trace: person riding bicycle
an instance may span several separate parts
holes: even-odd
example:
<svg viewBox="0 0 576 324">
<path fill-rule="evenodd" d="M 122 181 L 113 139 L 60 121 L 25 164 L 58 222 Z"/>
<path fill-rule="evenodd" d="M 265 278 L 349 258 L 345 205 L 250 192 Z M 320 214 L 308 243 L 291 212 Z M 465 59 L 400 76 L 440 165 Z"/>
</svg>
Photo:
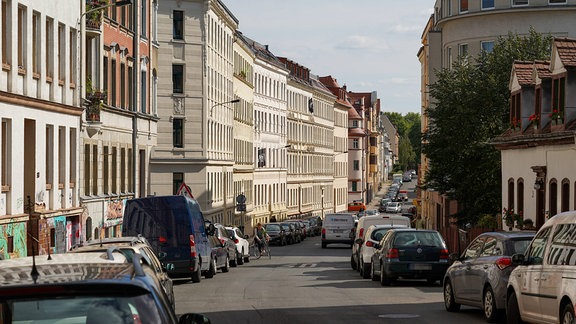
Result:
<svg viewBox="0 0 576 324">
<path fill-rule="evenodd" d="M 254 240 L 256 244 L 257 244 L 260 252 L 262 252 L 264 245 L 264 240 L 268 241 L 268 235 L 263 227 L 261 223 L 257 223 L 257 225 L 255 229 L 254 230 Z"/>
</svg>

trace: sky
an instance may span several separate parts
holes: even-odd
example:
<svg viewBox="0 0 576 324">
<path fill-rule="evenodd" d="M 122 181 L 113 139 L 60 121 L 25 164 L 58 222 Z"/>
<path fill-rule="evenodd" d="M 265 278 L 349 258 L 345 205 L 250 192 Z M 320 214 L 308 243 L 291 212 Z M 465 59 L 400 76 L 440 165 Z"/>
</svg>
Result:
<svg viewBox="0 0 576 324">
<path fill-rule="evenodd" d="M 416 55 L 421 46 L 421 35 L 428 20 L 433 11 L 434 0 L 253 0 L 221 0 L 239 21 L 239 30 L 248 37 L 264 45 L 269 45 L 269 50 L 277 56 L 282 56 L 310 69 L 312 74 L 323 76 L 330 75 L 336 79 L 340 86 L 346 85 L 349 92 L 367 92 L 376 91 L 384 112 L 397 112 L 403 115 L 410 112 L 420 113 L 420 63 Z"/>
</svg>

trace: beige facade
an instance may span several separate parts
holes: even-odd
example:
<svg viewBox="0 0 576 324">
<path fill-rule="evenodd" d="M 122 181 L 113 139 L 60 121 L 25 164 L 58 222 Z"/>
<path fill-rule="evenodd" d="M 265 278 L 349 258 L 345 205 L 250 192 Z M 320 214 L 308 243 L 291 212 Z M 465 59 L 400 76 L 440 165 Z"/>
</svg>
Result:
<svg viewBox="0 0 576 324">
<path fill-rule="evenodd" d="M 220 1 L 191 0 L 187 1 L 161 1 L 158 18 L 159 63 L 158 100 L 158 144 L 154 149 L 150 163 L 151 192 L 161 196 L 175 194 L 182 181 L 189 186 L 193 195 L 199 202 L 206 218 L 215 222 L 232 223 L 235 218 L 234 173 L 234 136 L 235 97 L 233 88 L 234 82 L 234 39 L 238 21 Z"/>
<path fill-rule="evenodd" d="M 433 109 L 432 99 L 428 95 L 428 86 L 435 82 L 434 70 L 450 67 L 452 63 L 461 58 L 467 56 L 475 57 L 483 50 L 490 51 L 499 36 L 505 36 L 510 32 L 522 35 L 527 34 L 532 26 L 538 33 L 550 33 L 555 36 L 573 36 L 576 32 L 576 0 L 567 0 L 562 3 L 551 3 L 547 0 L 532 0 L 527 3 L 507 0 L 502 1 L 494 0 L 494 5 L 486 8 L 480 7 L 487 2 L 480 1 L 476 2 L 463 0 L 455 1 L 437 0 L 434 7 L 434 13 L 425 27 L 422 37 L 422 47 L 418 54 L 422 67 L 422 83 L 421 87 L 422 107 L 422 126 L 423 132 L 429 123 L 426 116 L 426 109 Z M 441 227 L 454 209 L 453 202 L 445 203 L 446 199 L 438 196 L 436 191 L 421 192 L 422 217 L 429 220 L 428 225 L 432 228 Z M 428 161 L 424 155 L 421 159 L 420 178 L 424 175 L 428 167 Z"/>
</svg>

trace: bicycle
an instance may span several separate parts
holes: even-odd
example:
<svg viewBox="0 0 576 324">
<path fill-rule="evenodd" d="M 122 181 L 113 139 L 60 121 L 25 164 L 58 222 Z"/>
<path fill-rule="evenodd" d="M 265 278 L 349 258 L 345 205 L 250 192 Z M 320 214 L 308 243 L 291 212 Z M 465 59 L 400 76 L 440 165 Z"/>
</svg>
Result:
<svg viewBox="0 0 576 324">
<path fill-rule="evenodd" d="M 262 254 L 257 244 L 255 239 L 250 246 L 250 254 L 256 258 L 256 259 L 260 259 L 262 255 L 268 255 L 269 259 L 271 259 L 271 254 L 269 246 L 268 241 L 264 241 L 264 244 L 262 248 Z"/>
</svg>

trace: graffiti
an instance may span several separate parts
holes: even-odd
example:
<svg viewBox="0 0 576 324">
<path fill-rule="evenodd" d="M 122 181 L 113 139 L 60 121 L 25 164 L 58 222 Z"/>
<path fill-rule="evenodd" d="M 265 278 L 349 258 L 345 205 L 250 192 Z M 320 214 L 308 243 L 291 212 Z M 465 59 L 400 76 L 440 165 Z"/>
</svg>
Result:
<svg viewBox="0 0 576 324">
<path fill-rule="evenodd" d="M 4 225 L 0 225 L 0 259 L 7 259 L 23 257 L 27 255 L 26 236 L 26 224 L 22 222 L 23 223 L 12 223 Z M 12 246 L 8 246 L 10 241 Z M 11 247 L 12 251 L 9 251 Z"/>
<path fill-rule="evenodd" d="M 24 202 L 23 198 L 18 198 L 16 202 L 16 208 L 17 210 L 21 210 L 22 207 L 23 209 Z"/>
<path fill-rule="evenodd" d="M 122 218 L 122 214 L 124 206 L 125 200 L 118 200 L 116 201 L 112 201 L 108 202 L 107 208 L 106 217 L 107 220 L 120 219 Z"/>
</svg>

